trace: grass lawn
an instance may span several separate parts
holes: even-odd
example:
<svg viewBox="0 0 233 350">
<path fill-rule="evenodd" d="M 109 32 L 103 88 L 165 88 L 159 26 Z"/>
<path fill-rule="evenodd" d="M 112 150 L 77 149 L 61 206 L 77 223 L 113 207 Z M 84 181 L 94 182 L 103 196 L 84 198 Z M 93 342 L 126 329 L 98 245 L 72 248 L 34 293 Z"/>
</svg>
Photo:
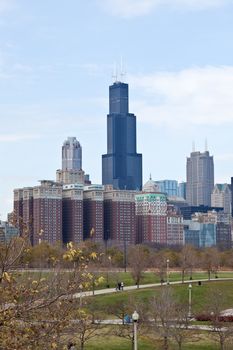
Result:
<svg viewBox="0 0 233 350">
<path fill-rule="evenodd" d="M 130 340 L 114 336 L 111 335 L 111 327 L 102 330 L 103 334 L 99 337 L 95 337 L 86 344 L 85 349 L 88 350 L 106 350 L 104 349 L 113 350 L 130 350 L 132 349 Z M 193 333 L 187 333 L 187 337 L 183 347 L 181 348 L 184 350 L 215 350 L 220 349 L 218 345 L 207 332 L 203 332 L 198 334 Z M 151 336 L 141 336 L 138 340 L 138 350 L 162 350 L 162 339 Z M 169 341 L 169 349 L 174 350 L 178 349 L 177 345 L 173 341 Z M 109 335 L 106 335 L 106 330 L 108 331 Z M 232 347 L 228 347 L 227 349 L 232 349 Z"/>
<path fill-rule="evenodd" d="M 197 283 L 193 283 L 192 294 L 192 309 L 194 313 L 202 312 L 207 304 L 211 294 L 211 290 L 216 290 L 220 291 L 223 295 L 223 307 L 227 309 L 228 308 L 233 308 L 233 281 L 214 281 L 212 282 L 203 282 L 201 286 L 198 286 Z M 141 289 L 129 291 L 120 291 L 116 293 L 96 296 L 93 300 L 94 305 L 97 310 L 102 311 L 109 306 L 114 304 L 123 303 L 130 298 L 147 303 L 149 299 L 161 291 L 161 287 L 154 287 L 156 288 Z M 183 285 L 174 285 L 169 286 L 173 291 L 177 299 L 185 303 L 188 302 L 188 288 L 187 284 Z M 163 286 L 162 288 L 167 288 L 167 286 Z"/>
<path fill-rule="evenodd" d="M 135 285 L 130 272 L 102 272 L 97 275 L 104 276 L 104 281 L 100 284 L 95 286 L 95 290 L 107 288 L 107 284 L 111 288 L 116 287 L 117 282 L 123 281 L 125 286 Z M 28 279 L 29 277 L 36 280 L 43 277 L 44 278 L 51 279 L 56 270 L 51 270 L 51 272 L 45 271 L 26 271 L 22 271 L 15 274 L 19 275 L 18 281 L 22 282 L 25 278 Z M 151 272 L 144 272 L 143 277 L 140 283 L 141 285 L 144 284 L 159 283 L 160 281 L 158 274 Z M 208 277 L 207 272 L 194 272 L 192 276 L 193 280 L 198 280 L 207 279 Z M 171 272 L 169 275 L 169 282 L 181 281 L 181 272 Z M 233 272 L 218 272 L 218 278 L 233 278 Z M 69 272 L 63 272 L 62 270 L 63 279 L 65 275 L 69 276 Z M 189 280 L 190 276 L 185 274 L 185 280 Z M 211 274 L 211 278 L 215 278 L 215 274 Z"/>
<path fill-rule="evenodd" d="M 105 281 L 97 288 L 105 288 L 108 283 L 110 287 L 115 287 L 118 280 L 119 282 L 123 281 L 125 286 L 135 285 L 130 272 L 106 273 L 103 272 L 102 274 L 105 279 Z M 159 283 L 160 281 L 158 274 L 151 272 L 144 272 L 143 277 L 140 283 L 141 284 Z M 208 274 L 205 272 L 194 272 L 191 279 L 195 280 L 204 279 L 208 279 Z M 179 272 L 170 272 L 169 277 L 170 282 L 176 281 L 180 281 L 181 279 L 181 273 Z M 219 272 L 217 276 L 219 277 L 217 278 L 233 278 L 233 272 Z M 185 280 L 189 280 L 191 275 L 187 274 L 185 276 Z M 215 278 L 215 274 L 211 274 L 211 278 Z"/>
</svg>

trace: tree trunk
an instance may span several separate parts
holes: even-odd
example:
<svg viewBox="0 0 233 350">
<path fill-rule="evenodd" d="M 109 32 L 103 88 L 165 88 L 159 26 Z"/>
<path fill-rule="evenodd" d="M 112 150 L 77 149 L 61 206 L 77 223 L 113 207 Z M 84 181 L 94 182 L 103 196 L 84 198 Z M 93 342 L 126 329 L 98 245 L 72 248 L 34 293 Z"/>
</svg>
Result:
<svg viewBox="0 0 233 350">
<path fill-rule="evenodd" d="M 166 336 L 164 336 L 163 349 L 164 350 L 168 350 L 168 337 Z"/>
<path fill-rule="evenodd" d="M 185 273 L 184 269 L 182 269 L 182 283 L 184 283 L 184 273 Z"/>
<path fill-rule="evenodd" d="M 92 287 L 92 293 L 94 297 L 95 291 L 95 282 L 93 280 Z"/>
<path fill-rule="evenodd" d="M 224 348 L 224 340 L 222 336 L 220 334 L 220 349 L 223 350 L 224 350 L 225 346 Z"/>
<path fill-rule="evenodd" d="M 80 350 L 84 350 L 84 346 L 85 342 L 84 344 L 84 339 L 81 339 L 80 346 Z"/>
</svg>

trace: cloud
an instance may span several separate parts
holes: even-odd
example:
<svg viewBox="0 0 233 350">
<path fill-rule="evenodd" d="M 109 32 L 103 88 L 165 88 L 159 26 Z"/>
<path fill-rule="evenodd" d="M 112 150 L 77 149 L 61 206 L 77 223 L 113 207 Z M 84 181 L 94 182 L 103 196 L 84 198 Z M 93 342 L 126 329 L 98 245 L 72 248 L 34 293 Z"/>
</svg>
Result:
<svg viewBox="0 0 233 350">
<path fill-rule="evenodd" d="M 27 134 L 13 134 L 1 135 L 0 133 L 0 143 L 5 142 L 16 142 L 30 140 L 34 139 L 38 139 L 42 136 L 39 135 Z"/>
<path fill-rule="evenodd" d="M 166 125 L 177 128 L 183 127 L 186 125 L 216 125 L 233 124 L 233 66 L 222 66 L 218 67 L 210 66 L 204 67 L 196 67 L 175 72 L 160 72 L 148 75 L 136 75 L 129 78 L 130 84 L 132 89 L 136 89 L 136 93 L 141 95 L 140 99 L 134 104 L 133 109 L 141 120 L 149 123 Z"/>
<path fill-rule="evenodd" d="M 232 3 L 232 0 L 97 0 L 104 10 L 112 15 L 117 16 L 124 18 L 131 18 L 146 15 L 157 9 L 157 8 L 166 6 L 173 9 L 178 8 L 192 10 L 202 10 L 214 7 L 223 6 L 229 3 Z"/>
</svg>

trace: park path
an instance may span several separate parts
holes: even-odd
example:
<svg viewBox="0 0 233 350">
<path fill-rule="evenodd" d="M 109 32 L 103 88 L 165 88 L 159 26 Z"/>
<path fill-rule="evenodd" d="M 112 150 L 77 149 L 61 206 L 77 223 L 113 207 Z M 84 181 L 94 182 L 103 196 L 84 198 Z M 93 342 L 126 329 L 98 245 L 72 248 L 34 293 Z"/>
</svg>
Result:
<svg viewBox="0 0 233 350">
<path fill-rule="evenodd" d="M 213 278 L 215 279 L 210 279 L 190 280 L 185 280 L 184 282 L 180 281 L 174 281 L 169 283 L 169 285 L 189 284 L 193 284 L 201 282 L 201 283 L 205 282 L 222 281 L 229 281 L 233 280 L 233 278 L 219 278 L 217 279 Z M 162 283 L 164 284 L 158 283 L 154 283 L 150 284 L 143 284 L 138 287 L 139 286 L 133 285 L 129 286 L 125 286 L 123 290 L 126 291 L 142 289 L 157 287 L 161 287 L 162 286 L 167 285 L 167 283 Z M 101 295 L 115 293 L 120 293 L 123 291 L 120 291 L 115 288 L 107 288 L 103 289 L 97 290 L 94 291 L 94 295 Z M 87 296 L 93 296 L 93 291 L 85 291 L 78 293 L 76 293 L 72 296 L 75 298 L 81 298 Z"/>
</svg>

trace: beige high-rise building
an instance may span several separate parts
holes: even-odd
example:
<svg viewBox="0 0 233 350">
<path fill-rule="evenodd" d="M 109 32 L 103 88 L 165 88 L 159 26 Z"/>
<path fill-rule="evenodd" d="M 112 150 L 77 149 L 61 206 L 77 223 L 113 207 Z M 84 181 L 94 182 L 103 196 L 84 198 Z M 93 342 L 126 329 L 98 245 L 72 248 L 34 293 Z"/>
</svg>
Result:
<svg viewBox="0 0 233 350">
<path fill-rule="evenodd" d="M 210 156 L 209 151 L 202 152 L 204 153 L 198 152 L 192 152 L 190 156 L 187 160 L 186 172 L 187 178 L 186 199 L 188 203 L 193 206 L 205 205 L 206 206 L 211 206 L 211 194 L 214 187 L 214 165 L 213 156 Z"/>
<path fill-rule="evenodd" d="M 211 197 L 211 206 L 214 207 L 219 207 L 224 209 L 224 213 L 230 214 L 231 212 L 231 186 L 225 183 L 226 184 L 216 184 L 212 192 Z"/>
</svg>

